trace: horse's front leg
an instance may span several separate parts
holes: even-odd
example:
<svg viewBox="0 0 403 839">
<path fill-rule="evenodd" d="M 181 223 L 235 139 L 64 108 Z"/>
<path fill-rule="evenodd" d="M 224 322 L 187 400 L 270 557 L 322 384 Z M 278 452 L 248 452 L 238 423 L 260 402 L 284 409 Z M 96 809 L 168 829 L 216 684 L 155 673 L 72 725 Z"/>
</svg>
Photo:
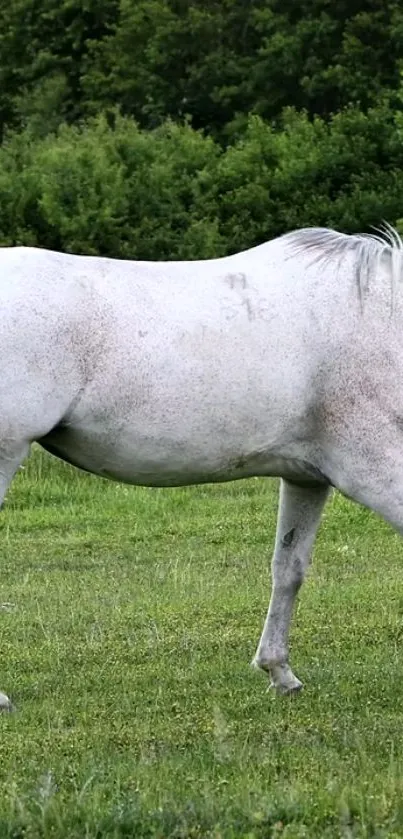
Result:
<svg viewBox="0 0 403 839">
<path fill-rule="evenodd" d="M 305 575 L 323 508 L 329 492 L 329 486 L 304 487 L 282 480 L 280 490 L 280 496 L 275 548 L 272 563 L 272 592 L 268 613 L 253 664 L 270 673 L 273 686 L 281 693 L 290 693 L 300 689 L 303 685 L 294 675 L 288 664 L 288 635 L 295 599 Z"/>
<path fill-rule="evenodd" d="M 2 504 L 7 490 L 15 473 L 29 452 L 29 443 L 22 443 L 18 444 L 14 440 L 11 445 L 8 441 L 3 441 L 0 432 L 0 508 Z M 11 703 L 7 695 L 0 691 L 0 711 L 11 711 L 12 707 Z"/>
</svg>

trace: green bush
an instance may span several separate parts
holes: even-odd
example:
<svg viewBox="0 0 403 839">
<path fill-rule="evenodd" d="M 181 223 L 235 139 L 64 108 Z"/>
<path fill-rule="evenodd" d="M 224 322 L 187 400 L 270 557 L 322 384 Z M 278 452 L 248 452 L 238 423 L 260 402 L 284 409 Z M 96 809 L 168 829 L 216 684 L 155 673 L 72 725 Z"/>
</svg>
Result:
<svg viewBox="0 0 403 839">
<path fill-rule="evenodd" d="M 219 230 L 229 252 L 245 248 L 295 228 L 313 225 L 329 226 L 349 232 L 364 231 L 386 219 L 392 223 L 400 217 L 403 204 L 403 146 L 401 142 L 400 117 L 384 106 L 365 115 L 355 109 L 349 109 L 337 115 L 328 123 L 318 118 L 310 122 L 308 115 L 289 110 L 284 113 L 281 130 L 277 130 L 257 117 L 252 117 L 243 138 L 221 156 L 206 188 L 206 210 L 213 206 L 218 218 Z"/>
<path fill-rule="evenodd" d="M 189 229 L 197 193 L 197 181 L 204 169 L 219 153 L 214 143 L 188 127 L 168 123 L 151 133 L 141 131 L 133 121 L 117 116 L 112 127 L 104 117 L 100 117 L 81 128 L 63 125 L 55 135 L 33 140 L 28 131 L 9 137 L 0 150 L 0 244 L 36 244 L 45 247 L 74 252 L 146 259 L 190 258 L 195 253 L 201 257 L 211 256 L 221 249 L 216 222 L 196 219 L 191 235 Z"/>
<path fill-rule="evenodd" d="M 54 134 L 36 138 L 29 129 L 9 136 L 0 148 L 0 244 L 24 243 L 73 252 L 152 260 L 207 258 L 238 251 L 303 225 L 324 225 L 347 231 L 368 230 L 385 219 L 392 223 L 401 219 L 403 203 L 403 115 L 385 103 L 365 114 L 351 107 L 327 121 L 288 109 L 278 129 L 255 116 L 251 117 L 241 139 L 224 151 L 220 145 L 188 125 L 178 125 L 168 121 L 153 131 L 141 130 L 132 119 L 118 114 L 101 116 L 80 127 L 63 125 Z"/>
</svg>

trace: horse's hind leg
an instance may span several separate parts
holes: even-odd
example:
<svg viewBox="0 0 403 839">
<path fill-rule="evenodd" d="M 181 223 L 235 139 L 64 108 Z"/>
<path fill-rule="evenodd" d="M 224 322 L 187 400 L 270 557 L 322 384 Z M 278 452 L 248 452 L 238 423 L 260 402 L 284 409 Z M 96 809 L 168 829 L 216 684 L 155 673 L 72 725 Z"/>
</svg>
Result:
<svg viewBox="0 0 403 839">
<path fill-rule="evenodd" d="M 328 486 L 318 485 L 311 487 L 304 487 L 281 480 L 280 497 L 275 547 L 272 563 L 272 592 L 268 613 L 253 664 L 270 673 L 273 686 L 281 693 L 288 693 L 299 690 L 302 686 L 301 682 L 296 678 L 288 664 L 288 635 L 295 599 L 306 572 L 322 511 L 329 492 Z"/>
<path fill-rule="evenodd" d="M 0 506 L 1 508 L 5 495 L 15 473 L 29 452 L 29 443 L 23 443 L 19 444 L 7 442 L 8 443 L 3 445 L 0 438 Z M 12 708 L 11 703 L 6 694 L 0 692 L 0 711 L 10 711 Z"/>
</svg>

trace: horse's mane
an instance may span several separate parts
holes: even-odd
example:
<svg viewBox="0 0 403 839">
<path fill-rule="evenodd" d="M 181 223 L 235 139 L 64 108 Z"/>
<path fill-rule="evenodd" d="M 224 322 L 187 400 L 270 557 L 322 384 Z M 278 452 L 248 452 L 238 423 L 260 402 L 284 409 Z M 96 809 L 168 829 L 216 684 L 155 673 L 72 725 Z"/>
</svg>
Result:
<svg viewBox="0 0 403 839">
<path fill-rule="evenodd" d="M 393 295 L 398 283 L 402 280 L 403 268 L 403 242 L 397 230 L 388 224 L 384 224 L 372 234 L 359 234 L 349 235 L 325 228 L 305 228 L 285 234 L 283 238 L 291 245 L 291 252 L 295 254 L 312 254 L 313 262 L 329 263 L 335 259 L 340 266 L 342 258 L 348 253 L 352 253 L 355 258 L 355 273 L 360 299 L 368 289 L 371 278 L 376 272 L 382 259 L 386 258 L 390 274 L 391 286 Z"/>
</svg>

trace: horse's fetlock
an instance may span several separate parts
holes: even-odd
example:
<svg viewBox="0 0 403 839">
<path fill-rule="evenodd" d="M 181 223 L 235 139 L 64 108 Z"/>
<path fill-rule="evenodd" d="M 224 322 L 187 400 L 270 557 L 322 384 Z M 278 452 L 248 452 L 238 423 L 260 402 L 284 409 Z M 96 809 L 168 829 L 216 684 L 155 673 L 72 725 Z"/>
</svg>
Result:
<svg viewBox="0 0 403 839">
<path fill-rule="evenodd" d="M 278 651 L 261 652 L 257 652 L 253 661 L 254 666 L 267 672 L 271 672 L 276 667 L 287 663 L 288 657 L 288 652 L 285 650 L 276 650 Z"/>
</svg>

